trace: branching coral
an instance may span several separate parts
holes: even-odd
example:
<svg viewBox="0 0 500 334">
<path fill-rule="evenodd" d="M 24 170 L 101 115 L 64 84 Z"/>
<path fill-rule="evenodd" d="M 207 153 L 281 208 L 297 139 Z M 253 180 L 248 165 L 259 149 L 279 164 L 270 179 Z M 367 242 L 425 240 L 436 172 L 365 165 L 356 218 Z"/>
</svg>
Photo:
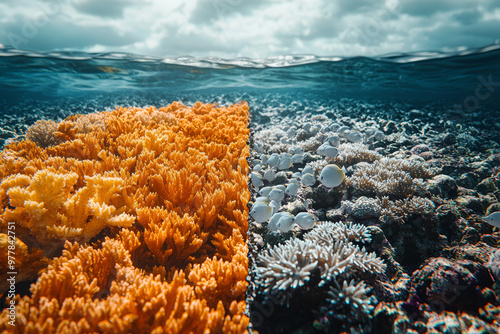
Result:
<svg viewBox="0 0 500 334">
<path fill-rule="evenodd" d="M 338 164 L 342 166 L 351 165 L 361 162 L 373 162 L 378 160 L 382 158 L 382 156 L 373 150 L 369 150 L 367 146 L 363 144 L 359 143 L 345 143 L 338 146 L 339 153 L 336 157 L 332 159 L 332 162 Z"/>
<path fill-rule="evenodd" d="M 263 286 L 266 293 L 277 292 L 277 290 L 290 290 L 304 285 L 310 279 L 311 271 L 317 267 L 318 262 L 313 259 L 312 252 L 315 245 L 312 243 L 294 238 L 288 240 L 285 244 L 276 246 L 259 255 L 259 260 L 263 265 L 256 268 L 256 279 L 257 283 Z"/>
<path fill-rule="evenodd" d="M 327 300 L 328 304 L 320 309 L 320 312 L 324 317 L 329 319 L 327 328 L 332 329 L 337 324 L 342 327 L 344 331 L 354 334 L 359 333 L 372 332 L 372 325 L 370 321 L 374 308 L 373 304 L 377 300 L 373 297 L 368 296 L 371 289 L 362 281 L 357 282 L 353 279 L 349 281 L 345 280 L 341 282 L 335 280 L 328 293 L 329 297 Z"/>
<path fill-rule="evenodd" d="M 370 195 L 387 196 L 391 198 L 403 198 L 414 193 L 417 190 L 422 188 L 422 178 L 426 179 L 433 176 L 434 170 L 425 166 L 425 164 L 414 161 L 395 159 L 383 158 L 371 164 L 361 166 L 355 170 L 354 174 L 346 179 L 346 184 L 353 187 L 357 193 Z"/>
<path fill-rule="evenodd" d="M 312 241 L 314 243 L 326 246 L 335 242 L 335 241 L 354 242 L 371 242 L 371 237 L 367 227 L 361 224 L 354 224 L 351 222 L 345 223 L 334 223 L 327 221 L 320 221 L 322 222 L 317 222 L 315 228 L 306 234 L 304 235 L 304 239 Z"/>
<path fill-rule="evenodd" d="M 0 186 L 4 189 L 9 200 L 9 206 L 16 209 L 5 208 L 4 219 L 29 229 L 36 239 L 38 246 L 44 249 L 47 256 L 52 256 L 52 245 L 53 241 L 69 239 L 84 242 L 89 240 L 107 226 L 121 226 L 130 227 L 135 219 L 132 215 L 125 213 L 127 202 L 132 202 L 126 195 L 122 179 L 115 177 L 97 176 L 91 177 L 85 176 L 86 185 L 75 192 L 74 187 L 79 177 L 77 173 L 72 172 L 61 174 L 45 169 L 35 173 L 32 178 L 26 175 L 18 174 L 5 179 Z"/>
<path fill-rule="evenodd" d="M 360 321 L 366 320 L 369 316 L 374 307 L 371 303 L 370 299 L 367 295 L 370 290 L 363 281 L 357 283 L 352 279 L 348 284 L 347 280 L 344 280 L 341 285 L 338 281 L 334 281 L 334 286 L 330 287 L 329 295 L 330 297 L 329 302 L 333 304 L 335 309 L 347 308 L 349 310 L 346 313 L 351 315 L 355 320 Z"/>
<path fill-rule="evenodd" d="M 31 289 L 32 297 L 16 298 L 16 332 L 42 331 L 49 332 L 101 332 L 134 333 L 143 332 L 176 333 L 216 331 L 224 326 L 232 326 L 236 332 L 244 332 L 247 322 L 240 318 L 238 323 L 230 314 L 239 312 L 230 311 L 227 317 L 221 301 L 212 308 L 208 306 L 206 300 L 195 299 L 195 289 L 188 283 L 183 272 L 176 272 L 168 283 L 158 275 L 154 276 L 135 268 L 123 243 L 117 240 L 107 239 L 100 250 L 67 243 L 63 256 L 55 260 L 48 270 Z M 0 329 L 5 331 L 7 323 L 2 321 Z M 230 309 L 238 308 L 231 304 Z"/>
<path fill-rule="evenodd" d="M 26 138 L 29 140 L 34 142 L 41 147 L 47 147 L 52 145 L 56 145 L 62 142 L 61 139 L 54 135 L 57 130 L 58 123 L 54 121 L 50 120 L 39 120 L 29 127 L 26 133 Z"/>
<path fill-rule="evenodd" d="M 413 196 L 402 200 L 391 201 L 388 197 L 385 196 L 380 199 L 377 199 L 381 214 L 380 219 L 384 222 L 400 221 L 406 219 L 408 216 L 416 214 L 421 215 L 428 215 L 433 213 L 435 209 L 434 203 L 430 200 L 425 198 Z"/>
<path fill-rule="evenodd" d="M 306 284 L 310 279 L 317 268 L 321 279 L 320 286 L 328 283 L 340 276 L 349 277 L 358 273 L 381 273 L 385 271 L 386 265 L 373 253 L 368 253 L 364 248 L 360 248 L 348 241 L 353 239 L 362 240 L 369 240 L 369 235 L 367 231 L 359 226 L 347 225 L 343 226 L 329 223 L 319 224 L 318 231 L 313 230 L 305 235 L 304 240 L 294 238 L 287 240 L 284 244 L 275 246 L 259 254 L 258 260 L 261 264 L 254 271 L 257 284 L 261 286 L 265 293 L 274 293 L 285 292 L 292 295 L 293 290 Z"/>
<path fill-rule="evenodd" d="M 38 275 L 38 272 L 46 267 L 49 260 L 43 256 L 43 252 L 39 249 L 29 250 L 27 246 L 19 239 L 14 237 L 15 233 L 7 234 L 0 233 L 0 271 L 3 275 L 7 275 L 8 272 L 17 272 L 16 279 L 18 281 L 22 281 Z M 2 275 L 2 281 L 0 281 L 0 291 L 7 291 L 10 282 Z"/>
<path fill-rule="evenodd" d="M 245 332 L 248 325 L 244 301 L 248 266 L 246 240 L 249 192 L 248 187 L 248 105 L 242 104 L 221 108 L 208 104 L 196 103 L 191 109 L 177 102 L 163 108 L 118 108 L 111 112 L 72 116 L 59 124 L 54 134 L 62 143 L 43 148 L 30 141 L 8 145 L 0 157 L 0 175 L 1 231 L 5 231 L 7 222 L 16 222 L 16 236 L 36 255 L 43 250 L 50 257 L 60 251 L 66 239 L 77 243 L 67 244 L 62 257 L 56 258 L 32 288 L 31 297 L 16 297 L 17 308 L 16 331 L 79 332 L 156 332 L 160 333 L 201 332 Z M 6 329 L 8 313 L 0 314 L 1 330 Z M 36 278 L 37 273 L 32 273 L 28 279 Z"/>
</svg>

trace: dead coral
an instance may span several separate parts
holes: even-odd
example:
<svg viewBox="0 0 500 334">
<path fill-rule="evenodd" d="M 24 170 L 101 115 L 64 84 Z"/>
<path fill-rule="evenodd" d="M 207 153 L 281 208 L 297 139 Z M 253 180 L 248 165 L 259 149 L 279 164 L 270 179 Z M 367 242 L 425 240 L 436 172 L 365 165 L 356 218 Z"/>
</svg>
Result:
<svg viewBox="0 0 500 334">
<path fill-rule="evenodd" d="M 415 191 L 423 188 L 422 178 L 429 178 L 433 176 L 434 171 L 423 164 L 415 161 L 404 160 L 396 159 L 384 158 L 371 164 L 361 166 L 355 169 L 354 174 L 346 179 L 346 184 L 354 188 L 357 194 L 385 196 L 392 198 L 404 198 L 414 193 Z"/>
<path fill-rule="evenodd" d="M 54 135 L 57 130 L 58 123 L 52 120 L 39 120 L 29 127 L 26 133 L 26 138 L 31 141 L 43 148 L 61 143 L 63 140 Z"/>
<path fill-rule="evenodd" d="M 387 196 L 377 199 L 380 210 L 380 220 L 386 223 L 397 221 L 404 221 L 411 215 L 426 215 L 433 214 L 435 207 L 434 203 L 430 200 L 425 198 L 413 196 L 402 200 L 391 201 Z"/>
<path fill-rule="evenodd" d="M 372 150 L 368 150 L 368 146 L 360 143 L 343 143 L 345 144 L 340 144 L 338 148 L 339 152 L 337 156 L 331 160 L 332 162 L 340 165 L 341 166 L 350 166 L 360 162 L 373 162 L 378 160 L 382 158 L 380 154 Z"/>
<path fill-rule="evenodd" d="M 330 226 L 321 223 L 319 233 L 314 230 L 305 235 L 305 240 L 294 238 L 287 240 L 284 244 L 275 246 L 266 250 L 258 256 L 259 265 L 254 272 L 257 284 L 261 286 L 264 292 L 274 294 L 285 292 L 289 295 L 293 294 L 293 290 L 305 285 L 310 279 L 315 269 L 319 269 L 319 274 L 321 278 L 320 286 L 327 284 L 339 276 L 346 277 L 354 276 L 358 273 L 381 273 L 385 271 L 386 265 L 374 253 L 370 253 L 346 240 L 357 239 L 367 240 L 369 234 L 358 226 L 348 226 L 344 228 L 339 225 L 335 227 L 336 231 L 330 234 L 326 231 Z M 339 236 L 339 240 L 329 239 L 335 234 Z"/>
<path fill-rule="evenodd" d="M 365 225 L 359 224 L 353 224 L 352 222 L 344 223 L 340 222 L 334 223 L 327 221 L 321 221 L 316 223 L 316 226 L 311 231 L 304 235 L 304 240 L 309 240 L 314 243 L 326 246 L 335 242 L 335 241 L 356 242 L 371 242 L 371 237 L 368 229 Z"/>
</svg>

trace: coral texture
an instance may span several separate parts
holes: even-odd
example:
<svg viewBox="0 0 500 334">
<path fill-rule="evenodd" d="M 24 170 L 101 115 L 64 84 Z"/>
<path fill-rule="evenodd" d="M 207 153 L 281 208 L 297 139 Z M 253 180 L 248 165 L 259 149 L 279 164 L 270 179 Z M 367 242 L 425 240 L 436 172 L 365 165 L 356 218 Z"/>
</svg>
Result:
<svg viewBox="0 0 500 334">
<path fill-rule="evenodd" d="M 365 226 L 348 224 L 324 222 L 304 236 L 304 241 L 297 238 L 288 239 L 284 244 L 275 246 L 259 254 L 258 261 L 262 264 L 255 269 L 256 283 L 262 287 L 264 292 L 274 294 L 284 292 L 291 294 L 296 288 L 304 285 L 309 281 L 314 270 L 319 268 L 320 286 L 327 284 L 339 276 L 350 277 L 357 273 L 379 274 L 385 272 L 386 266 L 381 259 L 377 257 L 375 253 L 370 253 L 354 244 L 350 241 L 370 241 L 370 236 Z"/>
<path fill-rule="evenodd" d="M 354 188 L 360 194 L 384 196 L 388 196 L 394 199 L 401 199 L 413 194 L 417 190 L 422 189 L 422 179 L 426 179 L 430 178 L 434 175 L 435 171 L 423 164 L 415 161 L 387 158 L 383 158 L 370 164 L 364 165 L 356 169 L 352 177 L 346 178 L 346 183 Z"/>
<path fill-rule="evenodd" d="M 38 280 L 31 287 L 29 296 L 15 296 L 16 310 L 15 328 L 8 324 L 8 309 L 0 315 L 0 331 L 22 332 L 95 332 L 108 333 L 149 332 L 160 333 L 245 332 L 249 322 L 244 313 L 248 266 L 246 241 L 249 192 L 248 187 L 248 106 L 244 103 L 225 108 L 197 102 L 192 108 L 177 102 L 162 108 L 119 108 L 110 112 L 72 116 L 60 123 L 50 134 L 29 136 L 30 140 L 7 145 L 0 158 L 0 232 L 6 233 L 8 224 L 15 226 L 18 257 L 17 270 L 23 271 L 25 261 L 34 261 L 35 267 L 24 280 Z M 0 251 L 5 252 L 5 239 L 2 235 Z"/>
</svg>

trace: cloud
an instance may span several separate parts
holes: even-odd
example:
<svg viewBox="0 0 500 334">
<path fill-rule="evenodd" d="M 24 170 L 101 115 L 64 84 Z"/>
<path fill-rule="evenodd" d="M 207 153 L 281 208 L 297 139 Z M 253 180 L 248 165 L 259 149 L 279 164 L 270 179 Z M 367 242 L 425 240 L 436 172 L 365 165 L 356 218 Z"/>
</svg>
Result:
<svg viewBox="0 0 500 334">
<path fill-rule="evenodd" d="M 247 16 L 259 10 L 262 5 L 266 4 L 266 0 L 243 1 L 245 0 L 199 0 L 190 15 L 189 21 L 194 24 L 202 24 L 206 25 L 218 20 L 224 19 L 226 17 L 238 14 L 243 16 Z"/>
<path fill-rule="evenodd" d="M 386 0 L 382 1 L 362 0 L 311 0 L 307 1 L 295 0 L 203 0 L 191 1 L 173 0 L 169 1 L 157 0 L 136 1 L 130 0 L 26 0 L 22 1 L 4 0 L 0 6 L 0 43 L 8 45 L 15 34 L 25 40 L 19 47 L 37 50 L 62 50 L 119 51 L 160 56 L 177 56 L 186 55 L 231 58 L 242 56 L 258 58 L 284 54 L 306 54 L 352 56 L 357 55 L 371 56 L 394 52 L 406 52 L 426 50 L 438 50 L 465 47 L 477 47 L 493 43 L 500 38 L 500 3 L 496 0 Z M 30 23 L 38 30 L 32 37 L 23 32 Z"/>
<path fill-rule="evenodd" d="M 6 44 L 15 46 L 19 48 L 42 51 L 70 49 L 75 50 L 79 50 L 90 47 L 96 44 L 105 45 L 109 48 L 119 48 L 130 44 L 140 39 L 140 36 L 136 36 L 130 34 L 124 35 L 119 34 L 114 28 L 106 25 L 79 25 L 72 22 L 63 22 L 47 15 L 34 16 L 30 19 L 24 16 L 16 15 L 10 23 L 3 25 L 0 31 L 6 38 Z"/>
<path fill-rule="evenodd" d="M 104 17 L 119 18 L 123 16 L 124 9 L 128 6 L 134 2 L 131 0 L 108 0 L 104 1 L 100 0 L 75 0 L 73 5 L 79 12 L 96 16 Z"/>
<path fill-rule="evenodd" d="M 408 14 L 412 16 L 431 16 L 441 12 L 449 11 L 458 8 L 462 7 L 456 5 L 460 3 L 458 1 L 448 0 L 442 0 L 438 1 L 434 0 L 404 0 L 400 2 L 400 6 L 399 11 L 402 13 Z"/>
<path fill-rule="evenodd" d="M 478 10 L 465 10 L 456 13 L 452 15 L 452 19 L 453 19 L 459 22 L 460 24 L 464 25 L 468 25 L 477 24 L 483 16 Z"/>
</svg>

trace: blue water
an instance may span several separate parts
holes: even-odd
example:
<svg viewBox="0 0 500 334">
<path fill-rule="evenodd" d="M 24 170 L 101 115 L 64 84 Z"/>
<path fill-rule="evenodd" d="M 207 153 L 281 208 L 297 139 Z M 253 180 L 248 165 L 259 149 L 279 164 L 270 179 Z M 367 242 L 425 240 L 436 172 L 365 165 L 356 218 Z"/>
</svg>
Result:
<svg viewBox="0 0 500 334">
<path fill-rule="evenodd" d="M 452 53 L 425 52 L 406 54 L 395 54 L 372 58 L 362 57 L 345 58 L 339 57 L 321 57 L 309 55 L 283 56 L 260 59 L 232 59 L 180 57 L 176 58 L 159 58 L 122 53 L 34 52 L 0 46 L 0 115 L 4 124 L 15 117 L 28 125 L 40 118 L 61 119 L 72 113 L 83 113 L 113 108 L 117 105 L 162 105 L 175 100 L 192 103 L 198 100 L 205 102 L 234 103 L 242 99 L 249 101 L 257 120 L 265 121 L 282 111 L 319 111 L 357 101 L 356 110 L 379 108 L 394 112 L 394 102 L 402 110 L 432 106 L 437 110 L 444 109 L 476 115 L 485 112 L 490 116 L 498 113 L 500 98 L 500 45 Z"/>
</svg>

